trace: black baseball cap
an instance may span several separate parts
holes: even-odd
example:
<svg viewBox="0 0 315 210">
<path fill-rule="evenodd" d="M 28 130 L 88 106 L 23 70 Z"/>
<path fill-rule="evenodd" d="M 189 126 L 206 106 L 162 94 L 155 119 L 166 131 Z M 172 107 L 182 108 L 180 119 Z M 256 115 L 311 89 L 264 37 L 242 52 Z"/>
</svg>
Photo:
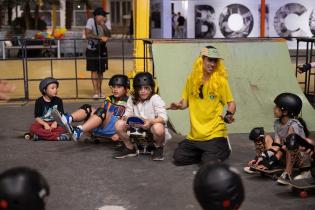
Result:
<svg viewBox="0 0 315 210">
<path fill-rule="evenodd" d="M 94 16 L 100 15 L 106 17 L 107 14 L 109 14 L 109 12 L 104 11 L 103 8 L 99 7 L 95 9 L 93 13 Z"/>
</svg>

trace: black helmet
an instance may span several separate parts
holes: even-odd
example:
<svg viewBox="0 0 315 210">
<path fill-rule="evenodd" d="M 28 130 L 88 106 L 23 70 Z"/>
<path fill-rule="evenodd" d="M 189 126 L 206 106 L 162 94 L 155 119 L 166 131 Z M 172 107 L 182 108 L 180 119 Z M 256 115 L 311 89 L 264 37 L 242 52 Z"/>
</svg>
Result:
<svg viewBox="0 0 315 210">
<path fill-rule="evenodd" d="M 201 166 L 195 177 L 194 182 L 194 192 L 197 199 L 203 209 L 208 210 L 232 210 L 236 209 L 241 206 L 244 199 L 244 188 L 240 177 L 233 168 L 221 163 L 208 163 L 202 166 Z"/>
<path fill-rule="evenodd" d="M 44 198 L 49 195 L 49 187 L 46 181 L 42 175 L 38 172 L 36 170 L 25 167 L 17 167 L 8 170 L 0 174 L 0 210 L 41 210 L 45 209 Z"/>
<path fill-rule="evenodd" d="M 311 169 L 310 169 L 312 177 L 315 179 L 315 164 L 314 167 L 313 165 Z"/>
<path fill-rule="evenodd" d="M 153 90 L 155 86 L 155 83 L 152 75 L 148 72 L 143 72 L 136 74 L 133 81 L 133 88 L 135 89 L 142 86 L 151 86 Z"/>
<path fill-rule="evenodd" d="M 52 77 L 48 77 L 42 80 L 41 81 L 39 85 L 39 89 L 43 96 L 44 95 L 46 94 L 46 89 L 48 85 L 53 83 L 57 84 L 57 88 L 59 86 L 59 82 L 54 78 Z"/>
<path fill-rule="evenodd" d="M 118 85 L 120 85 L 125 87 L 130 88 L 130 83 L 129 79 L 126 75 L 122 75 L 118 74 L 113 76 L 112 76 L 110 80 L 109 81 L 109 86 Z"/>
<path fill-rule="evenodd" d="M 296 95 L 292 93 L 282 93 L 276 97 L 274 101 L 274 102 L 278 108 L 279 107 L 282 111 L 287 111 L 289 116 L 298 116 L 302 108 L 302 101 L 299 96 Z"/>
<path fill-rule="evenodd" d="M 110 14 L 102 9 L 104 8 L 99 7 L 97 8 L 93 11 L 93 15 L 95 16 L 100 15 L 106 17 L 107 14 Z"/>
</svg>

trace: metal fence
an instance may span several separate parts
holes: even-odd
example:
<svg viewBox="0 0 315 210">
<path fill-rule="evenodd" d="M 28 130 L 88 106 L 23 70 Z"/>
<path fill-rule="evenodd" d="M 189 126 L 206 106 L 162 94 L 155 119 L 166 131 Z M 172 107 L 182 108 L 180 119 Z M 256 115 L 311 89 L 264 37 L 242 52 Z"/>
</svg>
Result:
<svg viewBox="0 0 315 210">
<path fill-rule="evenodd" d="M 17 70 L 22 72 L 21 76 L 13 77 L 11 73 L 1 74 L 1 79 L 12 81 L 23 81 L 24 95 L 23 97 L 11 98 L 15 100 L 32 100 L 35 98 L 30 98 L 29 90 L 31 82 L 38 82 L 45 77 L 52 76 L 61 81 L 75 81 L 75 95 L 68 97 L 62 97 L 65 99 L 77 99 L 92 98 L 90 97 L 80 97 L 79 81 L 86 80 L 91 80 L 91 78 L 83 78 L 79 76 L 78 63 L 84 61 L 86 57 L 85 53 L 87 41 L 86 39 L 78 38 L 63 38 L 65 39 L 53 40 L 44 40 L 42 41 L 30 39 L 18 39 L 12 40 L 0 39 L 1 47 L 0 55 L 1 53 L 0 65 L 6 66 L 8 62 L 15 61 L 16 66 L 20 66 Z M 126 69 L 126 62 L 133 62 L 137 59 L 144 59 L 143 66 L 144 71 L 148 71 L 149 68 L 154 72 L 152 53 L 148 52 L 151 50 L 151 43 L 149 40 L 137 39 L 111 39 L 107 42 L 108 54 L 108 60 L 114 60 L 120 63 L 119 71 L 114 74 L 127 74 Z M 33 79 L 29 77 L 29 64 L 39 61 L 46 61 L 45 68 L 50 70 L 44 77 Z M 58 61 L 64 61 L 73 62 L 74 68 L 74 76 L 70 77 L 56 76 L 56 68 L 53 64 Z M 135 41 L 141 41 L 144 48 L 142 57 L 135 57 L 133 54 L 133 46 Z M 104 77 L 103 80 L 109 80 L 109 77 Z M 95 57 L 94 59 L 99 59 L 99 57 Z"/>
<path fill-rule="evenodd" d="M 315 61 L 313 58 L 315 55 L 315 38 L 300 37 L 302 38 L 297 38 L 296 59 L 296 76 L 298 75 L 297 68 L 298 70 L 298 65 L 302 63 L 310 63 Z M 304 85 L 304 93 L 307 95 L 314 95 L 315 93 L 315 71 L 311 70 L 306 72 L 302 75 L 304 76 L 303 82 L 300 82 L 300 84 Z M 306 45 L 306 49 L 301 49 L 301 45 L 304 45 L 302 44 Z M 313 90 L 310 89 L 313 84 Z"/>
</svg>

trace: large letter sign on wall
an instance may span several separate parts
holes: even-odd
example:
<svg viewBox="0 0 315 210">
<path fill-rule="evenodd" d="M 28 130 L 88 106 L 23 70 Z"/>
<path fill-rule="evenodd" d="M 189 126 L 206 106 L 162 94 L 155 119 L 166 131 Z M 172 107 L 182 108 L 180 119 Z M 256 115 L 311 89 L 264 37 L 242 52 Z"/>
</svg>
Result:
<svg viewBox="0 0 315 210">
<path fill-rule="evenodd" d="M 224 37 L 229 38 L 237 38 L 246 37 L 249 35 L 253 28 L 254 20 L 253 21 L 253 16 L 249 9 L 243 5 L 239 4 L 231 4 L 224 8 L 219 18 L 219 26 L 222 33 Z M 240 29 L 238 30 L 234 30 L 232 29 L 230 24 L 229 23 L 229 19 L 233 14 L 237 14 L 237 15 L 241 16 L 242 25 Z M 235 24 L 237 23 L 233 23 L 231 24 Z"/>
<path fill-rule="evenodd" d="M 195 8 L 195 38 L 213 38 L 215 35 L 216 31 L 216 27 L 214 21 L 214 17 L 215 11 L 213 7 L 209 5 L 196 5 Z"/>
<path fill-rule="evenodd" d="M 289 30 L 286 25 L 285 20 L 286 17 L 291 14 L 295 14 L 299 16 L 300 16 L 305 12 L 308 10 L 302 5 L 298 3 L 289 3 L 279 8 L 276 13 L 274 19 L 274 27 L 277 33 L 280 37 L 292 37 L 294 32 L 301 32 L 297 35 L 299 35 L 303 34 L 303 30 L 302 32 L 300 28 L 297 28 L 293 30 Z"/>
</svg>

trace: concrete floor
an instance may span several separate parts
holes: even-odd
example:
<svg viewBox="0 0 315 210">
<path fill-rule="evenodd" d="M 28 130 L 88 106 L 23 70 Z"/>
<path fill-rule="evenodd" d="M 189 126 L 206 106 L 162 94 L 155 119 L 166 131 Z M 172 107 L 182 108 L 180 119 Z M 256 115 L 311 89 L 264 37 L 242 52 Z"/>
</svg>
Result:
<svg viewBox="0 0 315 210">
<path fill-rule="evenodd" d="M 197 165 L 177 167 L 172 164 L 172 155 L 177 144 L 184 136 L 175 135 L 165 148 L 166 161 L 154 162 L 147 156 L 118 160 L 112 159 L 113 145 L 108 143 L 95 144 L 82 142 L 67 142 L 27 141 L 23 139 L 23 134 L 33 121 L 33 102 L 23 105 L 19 104 L 13 105 L 0 105 L 0 114 L 3 119 L 0 123 L 0 172 L 15 166 L 29 166 L 40 170 L 47 179 L 51 189 L 51 194 L 48 199 L 47 210 L 93 210 L 108 205 L 121 206 L 129 210 L 139 209 L 166 210 L 201 209 L 193 196 L 192 184 L 194 172 L 199 169 Z M 243 174 L 242 167 L 254 156 L 253 145 L 248 139 L 248 134 L 231 134 L 230 139 L 233 150 L 232 154 L 227 163 L 239 169 L 245 186 L 246 194 L 246 199 L 242 206 L 241 210 L 263 210 L 267 209 L 282 210 L 294 209 L 305 210 L 315 209 L 314 194 L 303 200 L 297 195 L 292 193 L 288 187 L 280 186 L 270 179 L 261 176 Z M 65 103 L 65 111 L 72 111 L 80 106 L 83 102 Z M 93 101 L 92 104 L 99 104 L 100 102 Z"/>
</svg>

